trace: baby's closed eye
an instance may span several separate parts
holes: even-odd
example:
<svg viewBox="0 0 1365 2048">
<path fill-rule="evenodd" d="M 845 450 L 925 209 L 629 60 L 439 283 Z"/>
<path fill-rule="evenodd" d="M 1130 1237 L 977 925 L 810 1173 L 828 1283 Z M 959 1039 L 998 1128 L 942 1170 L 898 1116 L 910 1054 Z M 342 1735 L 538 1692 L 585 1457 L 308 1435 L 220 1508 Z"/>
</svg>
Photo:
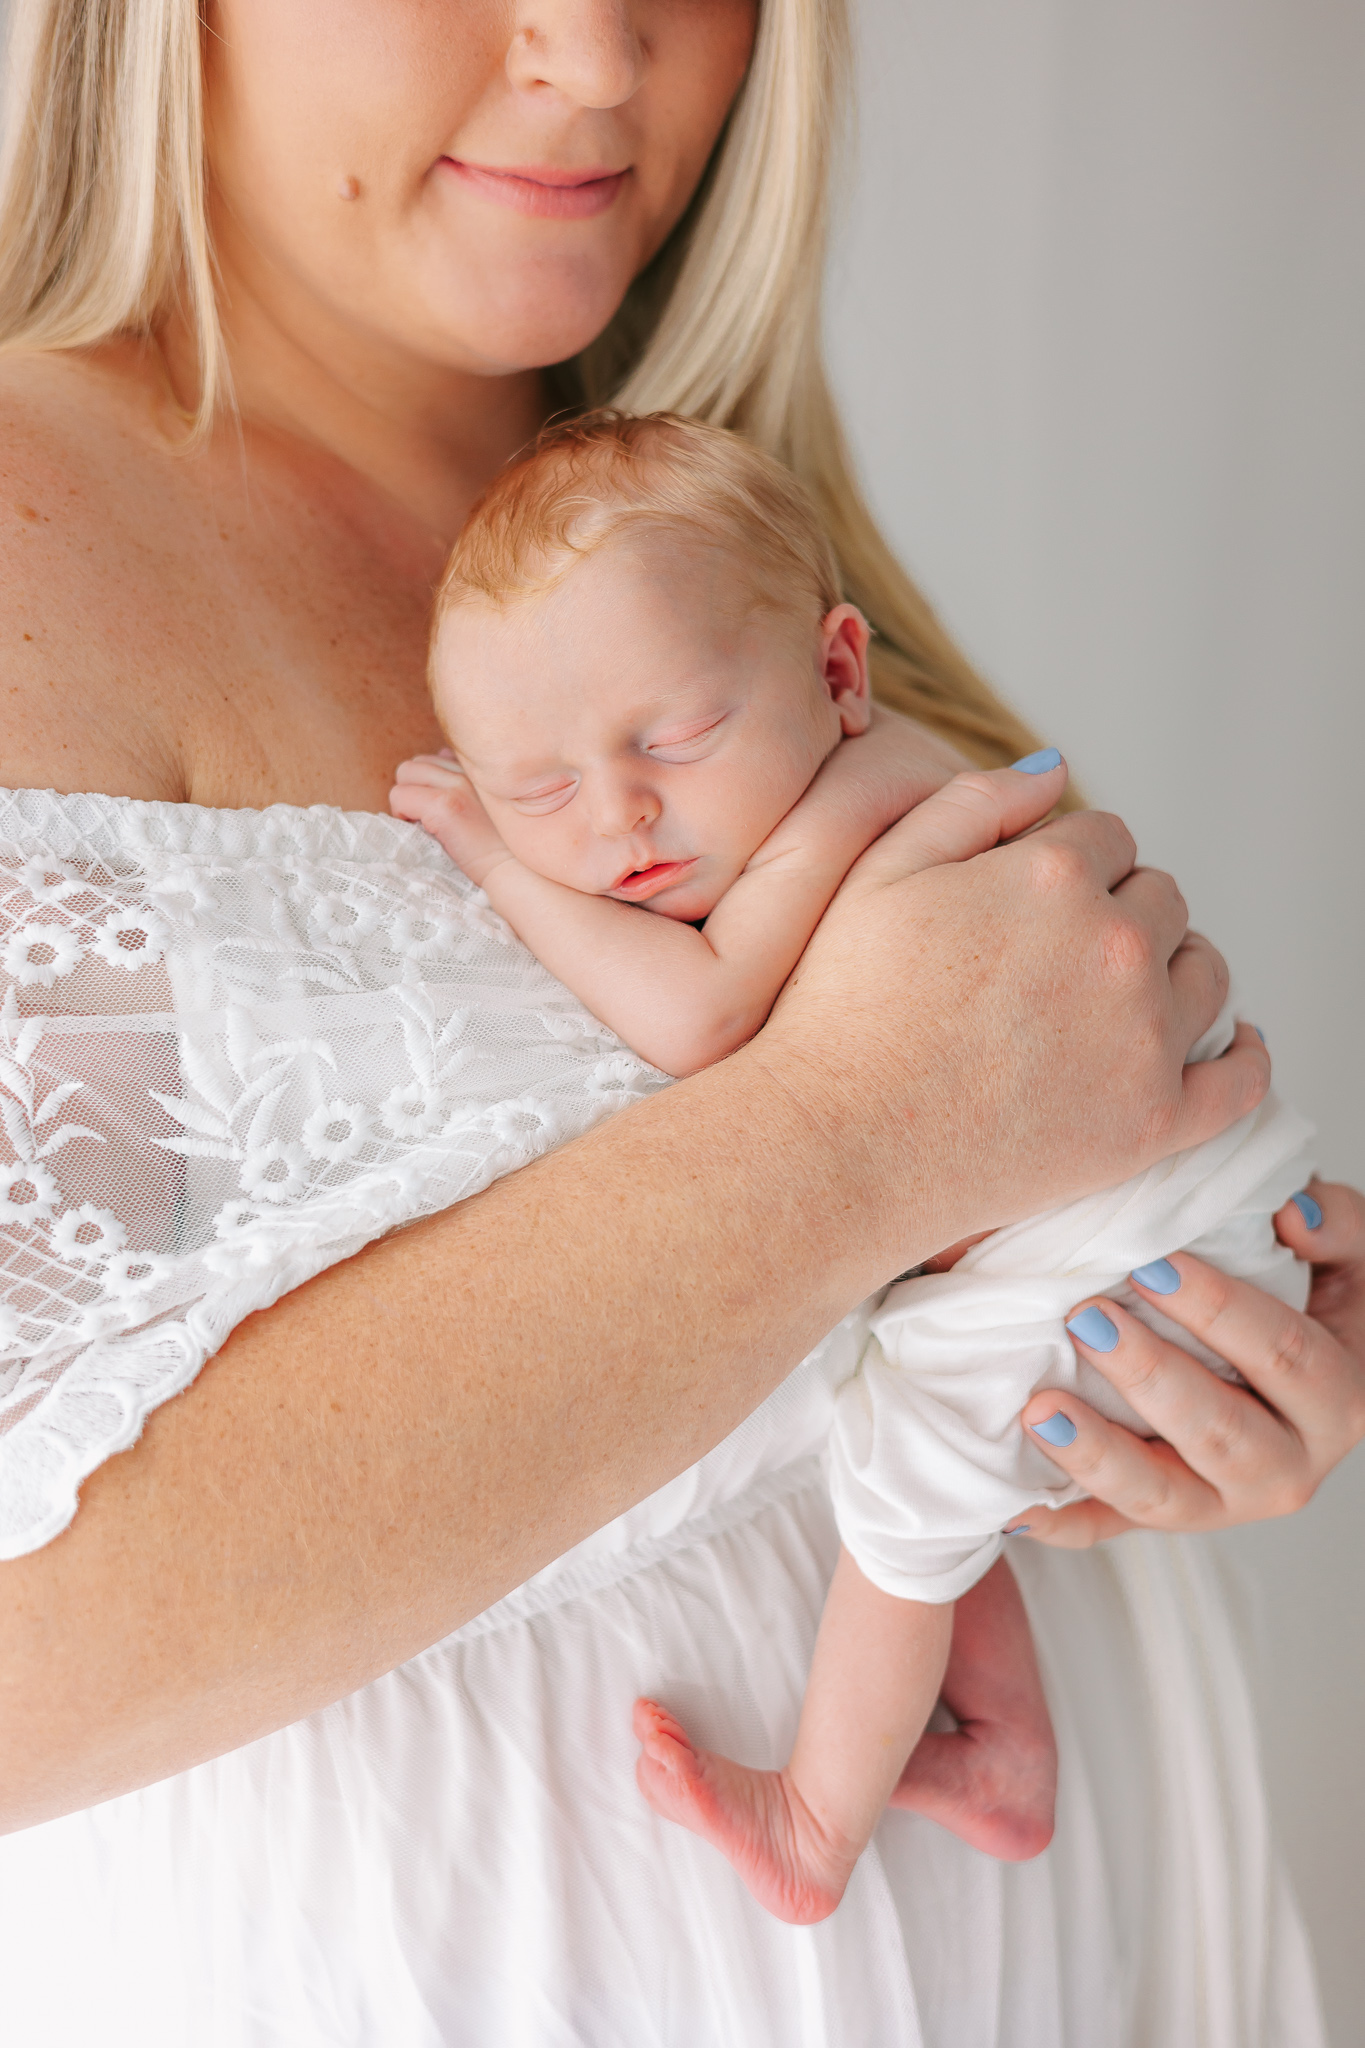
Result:
<svg viewBox="0 0 1365 2048">
<path fill-rule="evenodd" d="M 542 815 L 556 811 L 569 802 L 577 791 L 577 778 L 559 778 L 555 782 L 527 791 L 520 791 L 508 799 L 517 810 L 528 815 Z"/>
<path fill-rule="evenodd" d="M 667 729 L 651 737 L 644 748 L 652 758 L 667 762 L 682 762 L 698 757 L 706 751 L 728 718 L 728 712 Z"/>
</svg>

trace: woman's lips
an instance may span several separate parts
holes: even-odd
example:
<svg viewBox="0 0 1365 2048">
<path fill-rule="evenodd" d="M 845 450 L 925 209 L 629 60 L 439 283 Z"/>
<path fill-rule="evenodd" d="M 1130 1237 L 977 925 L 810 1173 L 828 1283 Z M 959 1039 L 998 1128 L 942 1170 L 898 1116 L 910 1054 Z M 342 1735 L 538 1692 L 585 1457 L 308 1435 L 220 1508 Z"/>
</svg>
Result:
<svg viewBox="0 0 1365 2048">
<path fill-rule="evenodd" d="M 492 168 L 445 157 L 440 163 L 476 193 L 500 205 L 528 216 L 559 219 L 582 219 L 602 213 L 613 203 L 628 173 L 595 168 L 585 171 L 566 171 L 547 166 Z"/>
<path fill-rule="evenodd" d="M 633 900 L 643 900 L 673 885 L 696 863 L 694 859 L 656 863 L 644 869 L 630 871 L 617 882 L 610 893 L 627 896 Z"/>
</svg>

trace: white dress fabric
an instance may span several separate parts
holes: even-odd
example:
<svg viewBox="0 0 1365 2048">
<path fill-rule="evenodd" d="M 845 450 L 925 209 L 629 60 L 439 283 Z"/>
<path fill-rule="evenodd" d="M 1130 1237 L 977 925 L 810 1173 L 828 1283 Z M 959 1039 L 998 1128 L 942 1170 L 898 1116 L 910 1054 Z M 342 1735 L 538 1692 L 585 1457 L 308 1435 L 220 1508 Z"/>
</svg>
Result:
<svg viewBox="0 0 1365 2048">
<path fill-rule="evenodd" d="M 1081 1556 L 1017 1547 L 1062 1754 L 1057 1839 L 1034 1864 L 1000 1866 L 914 1816 L 887 1815 L 837 1914 L 814 1929 L 787 1928 L 757 1907 L 724 1859 L 648 1810 L 634 1786 L 630 1702 L 644 1690 L 674 1706 L 701 1739 L 763 1764 L 789 1748 L 837 1543 L 824 1455 L 836 1402 L 868 1341 L 860 1311 L 710 1456 L 443 1643 L 310 1719 L 166 1782 L 0 1841 L 0 2036 L 27 2048 L 679 2048 L 1317 2048 L 1322 2038 L 1310 1958 L 1270 1838 L 1236 1615 L 1213 1547 L 1146 1535 Z M 184 1385 L 239 1318 L 403 1219 L 438 1209 L 661 1083 L 552 981 L 420 831 L 388 820 L 322 810 L 245 813 L 20 792 L 0 803 L 0 960 L 11 982 L 2 1013 L 6 1352 L 0 1383 L 0 1518 L 11 1557 L 50 1539 L 71 1518 L 79 1476 L 134 1438 L 145 1413 Z"/>
<path fill-rule="evenodd" d="M 1140 1435 L 1153 1433 L 1102 1375 L 1077 1355 L 1065 1328 L 1065 1315 L 1086 1295 L 1105 1294 L 1225 1377 L 1240 1377 L 1126 1283 L 1133 1269 L 1186 1248 L 1232 1276 L 1252 1281 L 1300 1311 L 1306 1304 L 1310 1272 L 1276 1238 L 1272 1217 L 1314 1171 L 1314 1127 L 1272 1095 L 1218 1137 L 1160 1162 L 1127 1182 L 997 1232 L 969 1250 L 948 1273 L 909 1277 L 889 1289 L 872 1321 L 872 1338 L 858 1373 L 839 1393 L 831 1442 L 831 1483 L 840 1537 L 866 1576 L 891 1595 L 933 1603 L 957 1599 L 978 1581 L 999 1554 L 1004 1526 L 1028 1510 L 1054 1510 L 1083 1495 L 1023 1428 L 1018 1413 L 1035 1388 L 1067 1388 Z M 1232 1042 L 1234 1020 L 1231 1001 L 1190 1058 L 1214 1058 Z"/>
</svg>

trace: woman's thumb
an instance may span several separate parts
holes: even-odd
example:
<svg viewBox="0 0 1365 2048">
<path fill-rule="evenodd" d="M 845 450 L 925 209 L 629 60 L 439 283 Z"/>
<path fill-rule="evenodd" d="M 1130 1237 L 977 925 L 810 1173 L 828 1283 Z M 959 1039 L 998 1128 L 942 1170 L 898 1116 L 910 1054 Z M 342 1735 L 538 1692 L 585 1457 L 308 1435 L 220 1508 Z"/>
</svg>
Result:
<svg viewBox="0 0 1365 2048">
<path fill-rule="evenodd" d="M 1030 766 L 960 774 L 889 829 L 857 863 L 850 878 L 865 886 L 879 887 L 931 867 L 968 860 L 1027 830 L 1047 816 L 1063 794 L 1068 776 L 1065 763 L 1054 748 L 1026 758 Z"/>
</svg>

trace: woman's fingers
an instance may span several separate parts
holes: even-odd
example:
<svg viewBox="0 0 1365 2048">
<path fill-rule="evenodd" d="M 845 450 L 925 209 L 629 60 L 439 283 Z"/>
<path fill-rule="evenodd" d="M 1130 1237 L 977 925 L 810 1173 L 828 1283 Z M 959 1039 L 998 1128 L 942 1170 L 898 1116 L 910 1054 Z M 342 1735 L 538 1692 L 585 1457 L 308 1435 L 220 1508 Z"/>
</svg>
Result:
<svg viewBox="0 0 1365 2048">
<path fill-rule="evenodd" d="M 1187 930 L 1170 959 L 1169 973 L 1174 1013 L 1182 1031 L 1189 1034 L 1188 1042 L 1191 1046 L 1215 1020 L 1227 999 L 1230 975 L 1223 957 L 1204 935 Z"/>
<path fill-rule="evenodd" d="M 1312 1283 L 1308 1314 L 1329 1331 L 1341 1347 L 1342 1371 L 1358 1382 L 1365 1378 L 1365 1196 L 1355 1189 L 1314 1180 L 1277 1215 L 1274 1224 L 1283 1242 L 1312 1265 Z"/>
<path fill-rule="evenodd" d="M 1185 1529 L 1215 1526 L 1224 1518 L 1221 1495 L 1167 1443 L 1144 1440 L 1097 1414 L 1076 1394 L 1044 1390 L 1033 1396 L 1023 1411 L 1023 1422 L 1040 1449 L 1072 1478 L 1120 1517 L 1112 1527 L 1107 1516 L 1091 1515 L 1067 1526 L 1082 1544 L 1097 1539 L 1096 1524 L 1107 1534 L 1130 1522 L 1158 1528 Z M 1029 1533 L 1049 1542 L 1062 1540 L 1050 1510 L 1028 1513 Z"/>
<path fill-rule="evenodd" d="M 970 771 L 956 777 L 907 814 L 875 843 L 851 871 L 850 883 L 855 889 L 883 887 L 925 869 L 968 860 L 1037 823 L 1053 808 L 1065 788 L 1068 772 L 1059 757 L 1057 766 L 1036 774 L 1016 770 Z"/>
<path fill-rule="evenodd" d="M 1070 1549 L 1083 1549 L 1129 1531 L 1137 1525 L 1106 1502 L 1092 1498 L 1072 1503 L 1058 1510 L 1042 1507 L 1029 1510 L 1027 1519 L 1006 1530 L 1007 1535 L 1026 1535 L 1049 1546 Z"/>
<path fill-rule="evenodd" d="M 1312 1316 L 1300 1314 L 1247 1282 L 1232 1279 L 1191 1255 L 1174 1253 L 1166 1263 L 1179 1280 L 1178 1288 L 1160 1296 L 1134 1282 L 1170 1318 L 1199 1338 L 1209 1349 L 1239 1370 L 1266 1405 L 1249 1413 L 1279 1417 L 1307 1447 L 1315 1470 L 1321 1473 L 1341 1452 L 1344 1444 L 1365 1435 L 1365 1374 L 1347 1358 L 1333 1333 Z"/>
<path fill-rule="evenodd" d="M 1302 1437 L 1293 1420 L 1212 1373 L 1187 1351 L 1163 1338 L 1112 1300 L 1102 1297 L 1075 1310 L 1067 1325 L 1079 1352 L 1098 1368 L 1158 1436 L 1172 1446 L 1193 1472 L 1223 1497 L 1241 1496 L 1262 1485 L 1268 1472 L 1281 1472 L 1287 1484 L 1297 1489 L 1306 1466 Z M 1172 1319 L 1175 1295 L 1141 1289 Z M 1261 1307 L 1263 1323 L 1272 1298 L 1253 1288 L 1245 1291 Z M 1212 1328 L 1214 1316 L 1195 1312 L 1180 1319 L 1193 1329 L 1197 1320 Z M 1226 1345 L 1206 1336 L 1204 1341 L 1220 1355 L 1228 1355 Z M 1211 1268 L 1200 1266 L 1201 1272 L 1222 1280 Z M 1181 1267 L 1201 1264 L 1181 1257 Z"/>
<path fill-rule="evenodd" d="M 1316 1267 L 1365 1260 L 1365 1195 L 1350 1186 L 1323 1183 L 1315 1177 L 1304 1190 L 1287 1202 L 1274 1219 L 1278 1237 L 1298 1256 Z"/>
<path fill-rule="evenodd" d="M 1051 821 L 1025 842 L 1035 864 L 1035 878 L 1045 888 L 1073 881 L 1079 869 L 1093 885 L 1110 894 L 1133 873 L 1137 846 L 1125 823 L 1114 814 L 1088 810 Z"/>
<path fill-rule="evenodd" d="M 1184 1068 L 1181 1106 L 1167 1151 L 1184 1150 L 1216 1135 L 1260 1104 L 1270 1087 L 1271 1069 L 1269 1054 L 1254 1027 L 1244 1023 L 1237 1026 L 1232 1044 L 1220 1057 Z M 1221 998 L 1206 1022 L 1211 1023 L 1221 1004 Z"/>
<path fill-rule="evenodd" d="M 1095 1497 L 1052 1514 L 1042 1509 L 1019 1518 L 1032 1538 L 1076 1548 L 1135 1525 L 1192 1530 L 1291 1512 L 1308 1501 L 1322 1477 L 1365 1432 L 1365 1199 L 1356 1190 L 1313 1181 L 1275 1219 L 1282 1240 L 1315 1263 L 1311 1313 L 1303 1316 L 1246 1282 L 1231 1279 L 1187 1253 L 1174 1253 L 1132 1281 L 1138 1292 L 1243 1373 L 1253 1392 L 1227 1383 L 1105 1296 L 1077 1305 L 1067 1323 L 1079 1352 L 1110 1380 L 1159 1437 L 1144 1441 L 1098 1416 L 1075 1393 L 1041 1391 L 1029 1400 L 1022 1418 L 1045 1453 Z"/>
<path fill-rule="evenodd" d="M 1150 935 L 1154 956 L 1170 961 L 1188 938 L 1188 907 L 1173 877 L 1162 870 L 1137 867 L 1112 890 L 1115 903 L 1136 926 Z"/>
</svg>

